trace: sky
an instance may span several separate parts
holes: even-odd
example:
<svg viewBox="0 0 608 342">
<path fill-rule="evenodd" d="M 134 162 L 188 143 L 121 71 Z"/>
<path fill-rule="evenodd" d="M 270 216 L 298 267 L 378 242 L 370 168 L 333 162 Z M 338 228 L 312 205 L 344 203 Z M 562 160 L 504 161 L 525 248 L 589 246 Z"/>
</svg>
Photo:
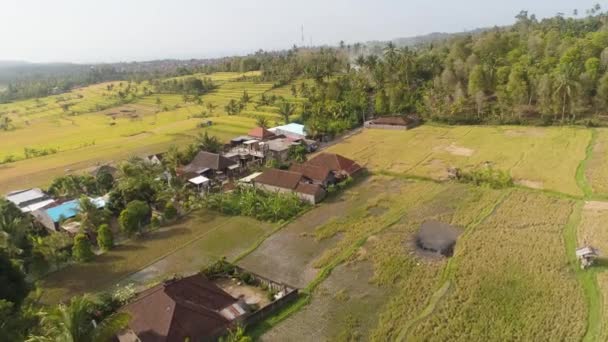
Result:
<svg viewBox="0 0 608 342">
<path fill-rule="evenodd" d="M 458 32 L 482 27 L 513 24 L 515 15 L 522 9 L 540 18 L 554 15 L 559 12 L 571 15 L 575 8 L 582 14 L 594 4 L 599 2 L 604 10 L 608 10 L 608 1 L 566 0 L 435 0 L 431 1 L 397 0 L 308 0 L 302 1 L 278 0 L 77 0 L 0 0 L 0 60 L 20 60 L 34 62 L 76 62 L 81 63 L 135 61 L 169 58 L 204 58 L 247 53 L 260 49 L 269 50 L 289 48 L 295 44 L 302 45 L 300 26 L 304 26 L 305 43 L 336 45 L 341 40 L 350 43 L 415 36 L 435 32 Z"/>
</svg>

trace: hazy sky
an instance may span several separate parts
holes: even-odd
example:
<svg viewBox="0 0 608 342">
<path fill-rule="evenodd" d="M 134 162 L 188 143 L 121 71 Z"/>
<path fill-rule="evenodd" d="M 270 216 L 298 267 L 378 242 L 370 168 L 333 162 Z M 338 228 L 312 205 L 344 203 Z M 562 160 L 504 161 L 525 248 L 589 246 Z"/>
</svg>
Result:
<svg viewBox="0 0 608 342">
<path fill-rule="evenodd" d="M 0 60 L 24 60 L 38 62 L 60 61 L 81 62 L 103 62 L 145 60 L 163 58 L 197 58 L 249 52 L 259 49 L 283 49 L 302 42 L 300 28 L 303 24 L 307 45 L 312 37 L 313 44 L 335 44 L 341 40 L 348 42 L 391 39 L 435 32 L 454 32 L 495 25 L 512 24 L 516 15 L 522 8 L 543 18 L 561 12 L 570 15 L 575 7 L 582 13 L 599 1 L 576 0 L 377 0 L 306 0 L 300 1 L 278 0 L 60 0 L 0 0 Z M 598 2 L 607 10 L 608 1 Z"/>
</svg>

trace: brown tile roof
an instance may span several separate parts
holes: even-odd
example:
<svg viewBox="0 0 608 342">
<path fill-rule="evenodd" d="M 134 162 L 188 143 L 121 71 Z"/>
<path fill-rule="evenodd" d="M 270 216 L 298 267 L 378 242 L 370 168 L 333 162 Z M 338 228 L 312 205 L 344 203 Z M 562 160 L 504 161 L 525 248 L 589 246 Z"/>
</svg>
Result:
<svg viewBox="0 0 608 342">
<path fill-rule="evenodd" d="M 187 173 L 192 172 L 196 173 L 206 168 L 217 171 L 220 170 L 220 171 L 224 170 L 230 166 L 238 163 L 218 154 L 204 151 L 200 151 L 195 157 L 191 163 L 183 167 L 182 170 L 183 173 Z"/>
<path fill-rule="evenodd" d="M 255 183 L 257 183 L 288 189 L 294 189 L 297 187 L 303 176 L 301 173 L 295 172 L 276 169 L 268 169 L 262 173 L 262 174 L 255 178 Z"/>
<path fill-rule="evenodd" d="M 323 188 L 319 185 L 315 184 L 299 183 L 296 188 L 295 191 L 296 192 L 311 195 L 316 196 L 320 194 L 323 190 Z"/>
<path fill-rule="evenodd" d="M 305 177 L 309 179 L 314 181 L 323 182 L 327 180 L 330 175 L 331 171 L 330 169 L 324 166 L 320 165 L 315 165 L 308 163 L 302 164 L 294 164 L 290 167 L 290 171 L 302 173 Z"/>
<path fill-rule="evenodd" d="M 344 173 L 350 176 L 354 175 L 356 173 L 362 169 L 362 167 L 354 161 L 340 155 L 331 153 L 324 153 L 319 154 L 306 162 L 311 165 L 322 166 L 327 168 L 335 172 Z"/>
<path fill-rule="evenodd" d="M 230 325 L 230 321 L 218 312 L 238 301 L 206 279 L 203 275 L 198 274 L 193 276 L 160 284 L 141 293 L 134 301 L 119 310 L 127 312 L 132 316 L 128 327 L 144 342 L 181 342 L 188 338 L 192 341 L 212 338 L 221 333 Z"/>
<path fill-rule="evenodd" d="M 264 139 L 268 139 L 274 137 L 275 135 L 274 133 L 262 127 L 256 127 L 249 131 L 248 136 L 264 140 Z"/>
</svg>

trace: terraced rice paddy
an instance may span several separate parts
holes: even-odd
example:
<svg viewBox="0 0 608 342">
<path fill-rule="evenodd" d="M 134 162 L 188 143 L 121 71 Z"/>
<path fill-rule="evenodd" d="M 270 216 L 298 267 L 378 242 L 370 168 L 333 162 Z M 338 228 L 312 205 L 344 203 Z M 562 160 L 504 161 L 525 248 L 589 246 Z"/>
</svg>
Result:
<svg viewBox="0 0 608 342">
<path fill-rule="evenodd" d="M 579 271 L 574 255 L 575 247 L 590 244 L 607 254 L 608 186 L 608 130 L 570 127 L 450 127 L 426 125 L 410 131 L 364 130 L 327 149 L 361 162 L 373 173 L 275 232 L 276 226 L 241 217 L 230 218 L 201 212 L 185 222 L 151 233 L 141 240 L 120 247 L 87 264 L 73 265 L 42 280 L 45 302 L 55 302 L 70 294 L 106 289 L 118 283 L 155 281 L 173 273 L 189 273 L 224 255 L 253 272 L 302 288 L 305 297 L 287 312 L 273 317 L 253 332 L 268 341 L 384 340 L 475 341 L 479 340 L 600 341 L 608 340 L 608 262 L 602 258 L 592 270 Z M 118 105 L 113 93 L 122 86 L 101 84 L 46 98 L 0 106 L 12 119 L 16 129 L 0 133 L 0 159 L 23 156 L 23 148 L 58 149 L 58 153 L 0 165 L 0 192 L 47 183 L 53 176 L 84 171 L 98 163 L 163 151 L 171 144 L 183 145 L 192 141 L 194 135 L 204 130 L 225 140 L 253 128 L 256 116 L 266 116 L 271 122 L 280 121 L 276 106 L 256 106 L 255 100 L 263 94 L 280 96 L 296 104 L 304 100 L 291 94 L 291 85 L 272 89 L 272 84 L 253 82 L 234 73 L 208 74 L 220 87 L 202 97 L 203 104 L 185 103 L 181 95 L 167 94 L 143 95 L 146 84 L 139 84 L 137 100 Z M 414 239 L 421 225 L 431 219 L 461 228 L 453 257 L 427 257 L 417 252 Z M 448 167 L 471 169 L 490 163 L 496 169 L 508 171 L 519 187 L 497 190 L 446 181 Z M 252 100 L 238 116 L 227 115 L 223 107 L 232 99 L 238 100 L 246 90 Z M 203 119 L 214 123 L 205 129 L 196 128 Z M 215 105 L 212 113 L 208 112 L 207 103 Z M 67 112 L 61 105 L 70 102 Z"/>
<path fill-rule="evenodd" d="M 143 155 L 165 151 L 170 144 L 184 145 L 190 142 L 196 134 L 205 130 L 225 141 L 235 136 L 243 134 L 255 126 L 255 119 L 259 114 L 271 118 L 271 123 L 281 121 L 275 106 L 256 107 L 255 100 L 263 93 L 268 92 L 283 96 L 289 101 L 297 101 L 286 88 L 272 89 L 272 84 L 238 80 L 243 76 L 250 76 L 255 74 L 218 73 L 198 76 L 212 78 L 219 88 L 201 97 L 203 104 L 185 103 L 182 96 L 177 94 L 156 94 L 145 96 L 145 91 L 151 87 L 145 83 L 130 85 L 137 88 L 138 99 L 126 104 L 119 104 L 116 93 L 127 88 L 128 82 L 109 82 L 78 89 L 66 94 L 51 96 L 36 100 L 21 101 L 9 104 L 0 104 L 0 113 L 6 113 L 12 120 L 14 130 L 0 132 L 0 162 L 9 158 L 17 161 L 0 165 L 0 192 L 38 185 L 43 186 L 56 176 L 89 168 L 99 163 L 121 160 L 133 155 Z M 238 116 L 227 116 L 223 107 L 232 99 L 239 100 L 245 90 L 252 100 Z M 57 150 L 55 154 L 24 160 L 24 148 L 43 150 Z M 212 126 L 204 129 L 197 128 L 197 123 L 208 120 L 213 121 Z M 197 118 L 204 111 L 209 117 L 205 119 Z M 210 112 L 206 104 L 212 104 L 214 109 Z M 67 111 L 61 107 L 69 103 Z"/>
</svg>

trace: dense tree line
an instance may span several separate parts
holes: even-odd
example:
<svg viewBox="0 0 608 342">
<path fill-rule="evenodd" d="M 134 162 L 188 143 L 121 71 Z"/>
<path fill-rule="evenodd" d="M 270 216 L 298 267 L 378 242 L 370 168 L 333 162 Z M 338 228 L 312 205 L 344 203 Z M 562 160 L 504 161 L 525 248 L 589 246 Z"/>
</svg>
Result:
<svg viewBox="0 0 608 342">
<path fill-rule="evenodd" d="M 301 119 L 313 135 L 335 134 L 360 124 L 366 117 L 417 113 L 427 119 L 455 124 L 487 123 L 518 124 L 602 124 L 608 104 L 608 15 L 595 6 L 583 17 L 566 17 L 562 15 L 540 20 L 524 11 L 518 14 L 514 26 L 484 30 L 469 34 L 459 34 L 445 40 L 414 47 L 400 48 L 389 42 L 381 53 L 347 57 L 349 52 L 344 47 L 312 50 L 293 49 L 288 53 L 260 62 L 263 79 L 283 84 L 298 78 L 308 78 L 316 81 L 312 84 L 296 81 L 291 93 L 307 98 L 303 105 Z"/>
<path fill-rule="evenodd" d="M 186 76 L 188 77 L 165 79 L 167 80 L 154 80 L 152 83 L 158 92 L 163 93 L 177 93 L 189 95 L 201 95 L 208 92 L 216 87 L 216 86 L 210 78 L 199 78 L 192 76 Z"/>
<path fill-rule="evenodd" d="M 606 25 L 607 14 L 598 12 L 599 8 L 595 6 L 586 18 L 578 19 L 558 16 L 540 21 L 526 12 L 518 14 L 516 24 L 506 28 L 497 28 L 474 35 L 460 36 L 441 43 L 415 49 L 398 49 L 392 44 L 387 45 L 382 56 L 359 56 L 355 62 L 358 67 L 357 76 L 365 80 L 365 84 L 371 87 L 374 101 L 373 112 L 379 115 L 417 112 L 430 119 L 454 123 L 572 123 L 597 118 L 605 113 L 608 102 L 608 31 Z"/>
</svg>

